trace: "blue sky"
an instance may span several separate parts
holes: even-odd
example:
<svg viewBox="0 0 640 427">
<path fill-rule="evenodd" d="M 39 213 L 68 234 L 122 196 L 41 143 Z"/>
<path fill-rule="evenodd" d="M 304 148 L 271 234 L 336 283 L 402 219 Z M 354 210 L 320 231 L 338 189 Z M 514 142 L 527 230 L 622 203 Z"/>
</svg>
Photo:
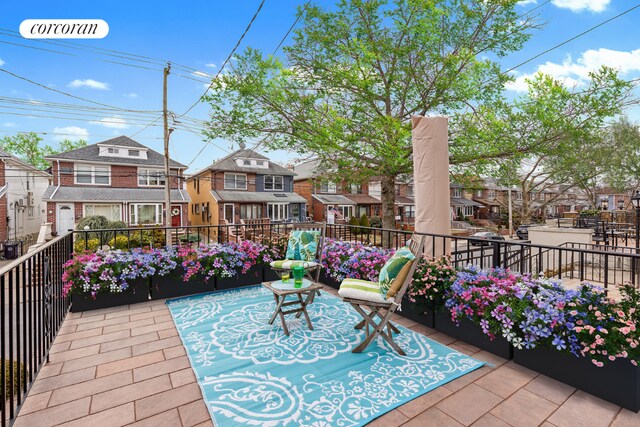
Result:
<svg viewBox="0 0 640 427">
<path fill-rule="evenodd" d="M 125 1 L 10 1 L 4 2 L 0 22 L 0 67 L 53 88 L 102 103 L 135 110 L 161 110 L 162 78 L 161 65 L 126 61 L 132 64 L 154 68 L 149 70 L 124 66 L 103 61 L 123 59 L 10 37 L 6 31 L 17 31 L 22 20 L 33 18 L 99 18 L 109 23 L 110 33 L 104 40 L 79 40 L 83 45 L 170 60 L 205 73 L 216 73 L 258 7 L 260 0 L 218 1 L 204 0 L 167 3 L 147 0 Z M 604 63 L 619 69 L 625 79 L 640 78 L 640 8 L 518 69 L 519 80 L 509 88 L 516 95 L 522 88 L 522 78 L 539 70 L 546 71 L 573 84 L 584 84 L 586 72 Z M 133 135 L 159 115 L 152 112 L 133 119 L 122 114 L 98 111 L 73 112 L 73 117 L 59 118 L 32 117 L 3 114 L 9 112 L 64 117 L 59 114 L 0 108 L 0 137 L 22 131 L 48 132 L 43 137 L 46 143 L 55 145 L 59 139 L 85 137 L 91 144 L 119 134 Z M 551 0 L 536 11 L 547 26 L 535 33 L 524 49 L 501 60 L 505 70 L 546 49 L 637 4 L 630 0 Z M 295 19 L 296 8 L 305 0 L 268 0 L 239 49 L 249 46 L 272 52 Z M 169 80 L 169 109 L 180 115 L 204 93 L 203 83 L 186 78 L 200 78 L 189 71 L 174 68 Z M 84 103 L 0 73 L 0 97 L 74 104 Z M 172 136 L 171 156 L 187 165 L 203 146 L 201 136 L 179 128 Z M 189 171 L 194 171 L 227 154 L 232 146 L 224 141 L 216 141 L 197 158 Z M 162 128 L 151 125 L 133 138 L 157 151 L 162 151 Z M 207 118 L 207 105 L 198 105 L 187 116 L 202 120 Z M 518 4 L 518 11 L 523 13 L 545 2 L 528 0 Z M 8 42 L 72 53 L 64 55 L 7 44 Z M 285 152 L 275 152 L 270 155 L 277 161 L 286 161 L 294 156 Z M 640 122 L 640 109 L 629 111 L 631 118 Z M 333 5 L 333 0 L 319 0 L 320 5 Z M 19 108 L 35 108 L 30 103 Z"/>
</svg>

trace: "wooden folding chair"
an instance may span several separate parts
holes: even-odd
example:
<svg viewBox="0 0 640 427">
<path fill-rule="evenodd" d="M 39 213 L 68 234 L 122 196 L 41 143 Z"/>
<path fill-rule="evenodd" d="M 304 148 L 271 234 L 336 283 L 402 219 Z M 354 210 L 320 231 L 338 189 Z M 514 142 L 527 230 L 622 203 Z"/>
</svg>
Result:
<svg viewBox="0 0 640 427">
<path fill-rule="evenodd" d="M 365 328 L 366 334 L 364 341 L 351 351 L 357 353 L 364 351 L 367 347 L 376 337 L 380 336 L 387 341 L 396 352 L 403 356 L 407 354 L 393 341 L 392 333 L 400 333 L 400 331 L 391 321 L 391 317 L 400 306 L 404 295 L 409 287 L 418 263 L 423 254 L 425 237 L 414 234 L 407 246 L 415 257 L 407 275 L 398 292 L 395 296 L 392 301 L 383 303 L 349 298 L 341 298 L 346 302 L 350 303 L 358 313 L 362 316 L 363 320 L 355 326 L 355 329 L 361 329 Z M 379 317 L 379 321 L 375 320 Z"/>
<path fill-rule="evenodd" d="M 326 228 L 326 223 L 294 223 L 293 226 L 292 231 L 302 230 L 307 231 L 318 231 L 320 234 L 320 238 L 316 250 L 315 259 L 312 261 L 313 265 L 305 269 L 305 274 L 307 278 L 313 282 L 318 282 L 320 273 L 322 266 L 321 259 L 322 261 L 322 251 L 325 238 Z M 271 264 L 271 269 L 281 276 L 282 272 L 291 271 L 291 268 L 276 267 L 275 262 Z"/>
</svg>

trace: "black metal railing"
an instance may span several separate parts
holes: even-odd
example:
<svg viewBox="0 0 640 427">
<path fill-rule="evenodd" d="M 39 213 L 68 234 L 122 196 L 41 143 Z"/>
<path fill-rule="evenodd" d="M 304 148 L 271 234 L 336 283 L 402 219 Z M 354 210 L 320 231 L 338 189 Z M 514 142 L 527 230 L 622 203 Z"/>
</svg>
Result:
<svg viewBox="0 0 640 427">
<path fill-rule="evenodd" d="M 14 420 L 30 388 L 42 366 L 48 360 L 49 351 L 69 308 L 69 299 L 62 296 L 62 272 L 64 263 L 69 260 L 73 251 L 73 235 L 68 233 L 53 240 L 17 259 L 0 270 L 0 285 L 2 289 L 0 296 L 1 311 L 0 324 L 1 337 L 0 350 L 2 357 L 0 369 L 1 397 L 0 407 L 2 427 Z"/>
</svg>

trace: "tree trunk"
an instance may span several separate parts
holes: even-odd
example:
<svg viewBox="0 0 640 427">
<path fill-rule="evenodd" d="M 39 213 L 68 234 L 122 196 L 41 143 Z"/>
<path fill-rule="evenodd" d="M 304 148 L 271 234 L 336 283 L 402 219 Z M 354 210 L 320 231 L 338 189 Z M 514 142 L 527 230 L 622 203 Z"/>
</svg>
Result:
<svg viewBox="0 0 640 427">
<path fill-rule="evenodd" d="M 386 229 L 395 229 L 395 190 L 396 176 L 381 176 L 381 191 L 382 213 L 382 227 Z M 393 239 L 392 233 L 387 232 L 383 232 L 383 236 L 382 244 L 384 248 L 389 248 Z"/>
</svg>

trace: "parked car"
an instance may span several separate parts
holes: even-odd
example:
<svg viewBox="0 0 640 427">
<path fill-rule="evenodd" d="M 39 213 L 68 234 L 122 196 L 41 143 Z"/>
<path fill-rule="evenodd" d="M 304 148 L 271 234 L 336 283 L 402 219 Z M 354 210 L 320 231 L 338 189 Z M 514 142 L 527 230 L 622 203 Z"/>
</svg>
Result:
<svg viewBox="0 0 640 427">
<path fill-rule="evenodd" d="M 522 224 L 517 228 L 516 233 L 517 237 L 522 240 L 527 240 L 528 238 L 528 229 L 531 227 L 536 227 L 540 225 L 538 224 Z"/>
<path fill-rule="evenodd" d="M 491 241 L 503 241 L 506 239 L 499 234 L 494 232 L 477 232 L 470 237 L 479 239 L 481 240 L 469 240 L 469 245 L 474 246 L 480 246 L 491 245 Z"/>
</svg>

